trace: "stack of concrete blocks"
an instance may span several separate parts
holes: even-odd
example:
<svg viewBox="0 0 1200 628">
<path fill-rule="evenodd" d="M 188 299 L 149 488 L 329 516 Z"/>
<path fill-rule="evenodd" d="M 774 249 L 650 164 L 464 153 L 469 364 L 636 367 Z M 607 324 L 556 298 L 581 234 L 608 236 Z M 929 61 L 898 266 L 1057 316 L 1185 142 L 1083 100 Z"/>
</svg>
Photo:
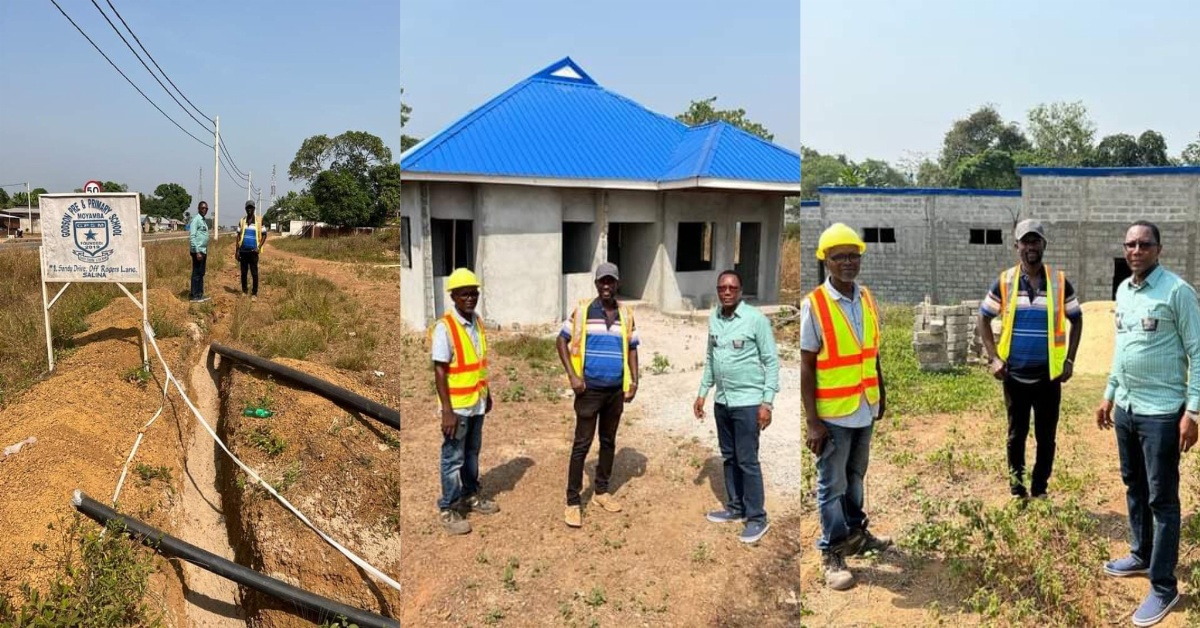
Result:
<svg viewBox="0 0 1200 628">
<path fill-rule="evenodd" d="M 934 305 L 928 300 L 916 307 L 914 321 L 914 350 L 921 370 L 931 372 L 942 372 L 978 359 L 982 352 L 976 328 L 976 314 L 979 306 L 979 301 L 965 301 L 961 305 L 949 306 Z"/>
</svg>

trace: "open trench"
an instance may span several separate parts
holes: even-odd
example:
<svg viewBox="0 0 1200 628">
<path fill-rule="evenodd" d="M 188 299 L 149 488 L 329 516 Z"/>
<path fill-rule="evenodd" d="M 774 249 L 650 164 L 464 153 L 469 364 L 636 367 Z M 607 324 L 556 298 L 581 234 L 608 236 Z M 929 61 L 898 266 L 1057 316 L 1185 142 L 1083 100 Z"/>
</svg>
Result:
<svg viewBox="0 0 1200 628">
<path fill-rule="evenodd" d="M 182 539 L 229 560 L 238 560 L 230 538 L 245 538 L 231 535 L 227 522 L 239 520 L 236 509 L 237 504 L 226 498 L 228 491 L 221 489 L 229 485 L 222 481 L 224 469 L 233 464 L 189 411 L 186 416 L 191 420 L 191 428 L 184 432 L 190 435 L 187 449 L 181 521 L 179 535 Z M 183 580 L 186 606 L 186 626 L 205 628 L 244 627 L 246 620 L 238 584 L 190 563 L 183 562 Z M 188 395 L 209 423 L 221 435 L 222 412 L 218 384 L 222 379 L 220 370 L 215 365 L 206 346 L 191 371 Z"/>
</svg>

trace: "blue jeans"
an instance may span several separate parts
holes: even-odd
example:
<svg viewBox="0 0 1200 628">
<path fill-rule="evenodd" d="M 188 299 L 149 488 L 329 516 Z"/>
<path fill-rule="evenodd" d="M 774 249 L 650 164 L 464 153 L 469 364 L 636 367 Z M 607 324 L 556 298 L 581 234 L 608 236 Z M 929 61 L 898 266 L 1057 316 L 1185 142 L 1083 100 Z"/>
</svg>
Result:
<svg viewBox="0 0 1200 628">
<path fill-rule="evenodd" d="M 479 467 L 478 458 L 482 443 L 482 431 L 484 420 L 484 414 L 470 416 L 456 415 L 459 422 L 453 438 L 443 437 L 440 468 L 441 474 L 442 494 L 438 501 L 439 510 L 449 509 L 455 502 L 477 494 L 479 490 Z"/>
<path fill-rule="evenodd" d="M 759 406 L 728 407 L 721 404 L 715 404 L 714 409 L 719 445 L 723 461 L 724 481 L 727 495 L 726 510 L 733 514 L 744 515 L 748 521 L 765 523 L 767 519 L 764 507 L 764 485 L 758 456 L 760 431 L 757 420 Z"/>
<path fill-rule="evenodd" d="M 1179 468 L 1179 424 L 1183 411 L 1165 415 L 1139 415 L 1117 406 L 1113 412 L 1122 478 L 1127 489 L 1127 504 L 1131 535 L 1131 554 L 1144 564 L 1148 564 L 1150 579 L 1154 592 L 1161 597 L 1171 599 L 1177 594 L 1177 582 L 1174 572 L 1177 564 L 1180 533 Z"/>
<path fill-rule="evenodd" d="M 866 529 L 868 521 L 864 510 L 864 480 L 868 466 L 873 425 L 861 428 L 844 428 L 825 421 L 828 436 L 817 462 L 817 498 L 822 534 L 817 543 L 817 548 L 822 551 L 830 550 L 846 539 L 854 529 Z"/>
</svg>

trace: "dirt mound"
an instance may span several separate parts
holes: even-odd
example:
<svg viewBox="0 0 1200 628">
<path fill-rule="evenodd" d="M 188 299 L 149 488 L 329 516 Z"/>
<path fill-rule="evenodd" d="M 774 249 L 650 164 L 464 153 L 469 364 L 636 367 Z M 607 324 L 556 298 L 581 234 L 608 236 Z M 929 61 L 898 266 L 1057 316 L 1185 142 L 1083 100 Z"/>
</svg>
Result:
<svg viewBox="0 0 1200 628">
<path fill-rule="evenodd" d="M 32 544 L 50 542 L 54 532 L 46 526 L 73 512 L 69 499 L 76 487 L 102 503 L 110 503 L 121 470 L 139 431 L 160 406 L 163 371 L 153 357 L 152 376 L 140 375 L 141 353 L 139 345 L 140 311 L 126 299 L 120 299 L 89 317 L 90 331 L 74 337 L 75 348 L 56 354 L 56 372 L 28 390 L 4 412 L 4 421 L 0 422 L 0 443 L 6 446 L 34 435 L 38 442 L 0 461 L 0 521 L 6 541 L 0 546 L 0 590 L 12 593 L 22 579 L 41 586 L 54 575 L 53 565 L 38 563 Z M 158 421 L 147 433 L 120 496 L 119 509 L 170 532 L 173 528 L 170 512 L 182 483 L 182 442 L 187 430 L 186 408 L 173 398 Z M 193 349 L 189 338 L 171 338 L 158 341 L 173 370 L 186 364 L 187 354 Z M 152 312 L 156 307 L 167 316 L 178 316 L 180 304 L 186 319 L 186 306 L 165 290 L 151 292 Z M 144 480 L 136 470 L 138 463 L 150 470 L 165 467 L 166 473 L 148 473 Z"/>
<path fill-rule="evenodd" d="M 1075 374 L 1107 375 L 1110 370 L 1115 338 L 1115 325 L 1114 321 L 1115 301 L 1091 301 L 1082 304 L 1084 326 L 1080 345 L 1074 369 Z"/>
<path fill-rule="evenodd" d="M 376 568 L 398 580 L 400 569 L 399 501 L 399 442 L 394 431 L 366 417 L 354 416 L 320 396 L 267 378 L 262 372 L 233 369 L 222 381 L 223 436 L 232 451 L 281 493 L 322 530 Z M 228 464 L 225 481 L 228 512 L 237 514 L 231 525 L 230 537 L 244 541 L 236 550 L 237 562 L 332 599 L 379 613 L 395 615 L 399 613 L 399 593 L 375 581 L 324 541 L 242 472 L 228 473 Z M 249 615 L 263 626 L 289 626 L 297 623 L 296 611 L 264 596 L 250 594 L 244 602 Z M 369 397 L 378 396 L 334 368 L 281 357 L 279 363 L 313 375 Z M 266 407 L 274 413 L 270 418 L 245 417 L 242 411 L 248 407 Z"/>
</svg>

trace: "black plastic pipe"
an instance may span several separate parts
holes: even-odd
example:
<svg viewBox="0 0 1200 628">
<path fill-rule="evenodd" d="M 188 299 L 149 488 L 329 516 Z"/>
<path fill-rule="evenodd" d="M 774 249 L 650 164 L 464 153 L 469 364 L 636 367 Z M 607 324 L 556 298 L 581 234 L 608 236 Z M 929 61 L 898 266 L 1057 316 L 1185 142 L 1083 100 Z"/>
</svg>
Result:
<svg viewBox="0 0 1200 628">
<path fill-rule="evenodd" d="M 213 341 L 210 346 L 213 351 L 219 354 L 291 381 L 315 392 L 336 403 L 372 417 L 385 424 L 396 429 L 400 429 L 400 411 L 385 406 L 353 392 L 311 375 L 251 354 L 222 345 Z"/>
<path fill-rule="evenodd" d="M 254 571 L 171 536 L 145 523 L 122 514 L 96 501 L 77 489 L 73 493 L 72 503 L 77 510 L 102 525 L 114 520 L 121 520 L 126 528 L 126 535 L 166 556 L 180 558 L 222 577 L 329 618 L 342 617 L 365 628 L 399 628 L 399 621 L 337 602 L 312 593 Z"/>
</svg>

